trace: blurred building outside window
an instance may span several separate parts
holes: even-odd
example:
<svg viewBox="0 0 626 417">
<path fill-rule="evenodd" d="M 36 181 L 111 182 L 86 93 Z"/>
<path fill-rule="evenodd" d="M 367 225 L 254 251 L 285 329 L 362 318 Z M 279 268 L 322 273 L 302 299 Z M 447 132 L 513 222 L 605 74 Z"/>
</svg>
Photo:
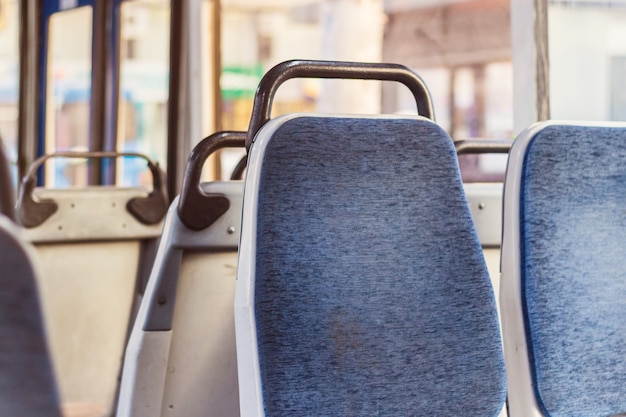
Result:
<svg viewBox="0 0 626 417">
<path fill-rule="evenodd" d="M 17 183 L 17 171 L 16 167 L 17 155 L 17 133 L 18 129 L 19 63 L 19 35 L 18 0 L 0 0 L 0 137 L 11 164 L 14 182 Z"/>
</svg>

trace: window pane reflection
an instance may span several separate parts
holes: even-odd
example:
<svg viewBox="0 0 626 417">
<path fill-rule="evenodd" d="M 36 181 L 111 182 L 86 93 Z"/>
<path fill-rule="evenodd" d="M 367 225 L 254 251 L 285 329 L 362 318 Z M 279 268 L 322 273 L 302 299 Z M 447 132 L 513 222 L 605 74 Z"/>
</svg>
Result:
<svg viewBox="0 0 626 417">
<path fill-rule="evenodd" d="M 167 109 L 168 93 L 170 2 L 165 0 L 136 0 L 123 2 L 121 6 L 120 83 L 118 133 L 117 150 L 142 153 L 157 161 L 165 169 L 167 146 Z M 117 172 L 117 183 L 125 186 L 138 185 L 152 186 L 151 175 L 144 161 L 138 158 L 118 159 Z"/>
<path fill-rule="evenodd" d="M 85 151 L 89 149 L 89 119 L 91 87 L 92 39 L 92 7 L 86 6 L 53 14 L 49 20 L 47 75 L 47 90 L 45 135 L 46 139 L 45 152 L 50 153 L 57 151 Z M 55 159 L 46 164 L 46 186 L 61 187 L 87 185 L 87 165 L 85 160 L 77 159 Z"/>
<path fill-rule="evenodd" d="M 16 164 L 17 153 L 18 108 L 19 62 L 19 27 L 18 4 L 17 0 L 0 0 L 0 135 L 11 164 L 15 184 L 17 180 Z"/>
</svg>

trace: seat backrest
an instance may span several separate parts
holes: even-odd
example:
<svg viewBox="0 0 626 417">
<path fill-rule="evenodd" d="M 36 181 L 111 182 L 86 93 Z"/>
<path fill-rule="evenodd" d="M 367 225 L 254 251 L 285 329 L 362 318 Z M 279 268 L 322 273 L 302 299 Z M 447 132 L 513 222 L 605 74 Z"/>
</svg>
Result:
<svg viewBox="0 0 626 417">
<path fill-rule="evenodd" d="M 502 258 L 501 310 L 509 392 L 509 413 L 510 417 L 559 416 L 613 416 L 626 414 L 626 270 L 623 255 L 626 248 L 626 223 L 624 215 L 626 204 L 626 124 L 598 124 L 546 122 L 532 126 L 519 136 L 511 150 L 505 185 Z"/>
<path fill-rule="evenodd" d="M 2 334 L 0 338 L 0 416 L 60 417 L 60 410 L 51 362 L 49 358 L 36 285 L 36 269 L 31 248 L 21 239 L 18 229 L 5 216 L 0 214 L 0 330 Z"/>
<path fill-rule="evenodd" d="M 480 242 L 483 248 L 483 254 L 497 299 L 499 294 L 500 274 L 500 248 L 502 232 L 502 204 L 503 182 L 465 182 L 464 189 Z M 472 154 L 476 155 L 497 154 L 507 154 L 512 144 L 512 140 L 498 140 L 477 139 L 473 140 L 464 140 L 454 141 L 458 156 Z"/>
<path fill-rule="evenodd" d="M 15 208 L 16 199 L 14 189 L 14 183 L 11 176 L 10 163 L 5 151 L 3 142 L 0 136 L 0 213 L 14 221 L 15 217 L 14 206 Z"/>
<path fill-rule="evenodd" d="M 431 121 L 420 117 L 346 117 L 291 115 L 273 119 L 261 129 L 252 145 L 244 189 L 244 207 L 235 303 L 235 315 L 241 411 L 241 416 L 279 415 L 452 415 L 497 416 L 503 407 L 505 392 L 504 369 L 495 303 L 481 249 L 462 187 L 453 143 L 444 131 Z"/>
<path fill-rule="evenodd" d="M 181 195 L 174 200 L 167 214 L 155 261 L 141 306 L 130 337 L 126 352 L 117 417 L 157 417 L 171 415 L 190 417 L 234 417 L 239 415 L 239 406 L 233 308 L 238 243 L 240 226 L 243 185 L 241 181 L 212 182 L 198 185 L 202 166 L 209 154 L 220 147 L 233 146 L 244 147 L 246 132 L 220 132 L 198 143 L 190 158 Z"/>
<path fill-rule="evenodd" d="M 40 290 L 44 320 L 48 331 L 50 348 L 63 406 L 70 415 L 81 415 L 84 410 L 105 415 L 113 413 L 123 356 L 138 297 L 143 289 L 140 274 L 146 263 L 152 263 L 157 239 L 161 235 L 162 221 L 167 205 L 162 188 L 163 180 L 161 171 L 156 168 L 152 193 L 143 187 L 90 187 L 63 189 L 35 188 L 37 160 L 26 177 L 20 191 L 18 211 L 25 239 L 35 247 L 42 269 L 38 282 Z"/>
</svg>

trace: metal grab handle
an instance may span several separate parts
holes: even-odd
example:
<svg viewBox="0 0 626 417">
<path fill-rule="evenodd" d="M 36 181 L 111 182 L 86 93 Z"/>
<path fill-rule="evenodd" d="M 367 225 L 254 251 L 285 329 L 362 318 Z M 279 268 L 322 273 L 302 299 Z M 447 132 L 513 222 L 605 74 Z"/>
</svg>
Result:
<svg viewBox="0 0 626 417">
<path fill-rule="evenodd" d="M 429 91 L 422 79 L 414 72 L 405 66 L 397 64 L 345 62 L 331 61 L 291 60 L 278 64 L 267 72 L 260 82 L 255 95 L 253 109 L 246 142 L 246 151 L 250 148 L 259 129 L 271 119 L 271 111 L 273 99 L 279 86 L 289 79 L 298 78 L 351 79 L 390 81 L 402 83 L 411 91 L 416 101 L 418 113 L 427 118 L 434 120 L 434 113 L 432 101 Z"/>
<path fill-rule="evenodd" d="M 213 193 L 205 193 L 200 187 L 201 172 L 205 161 L 212 153 L 220 149 L 230 147 L 244 147 L 246 139 L 246 132 L 236 131 L 225 131 L 215 133 L 204 139 L 195 146 L 188 159 L 182 187 L 178 205 L 178 214 L 181 221 L 188 228 L 194 230 L 202 230 L 208 227 L 227 211 L 230 204 L 228 199 L 223 194 Z"/>
<path fill-rule="evenodd" d="M 127 210 L 140 222 L 148 225 L 155 224 L 162 220 L 167 210 L 168 204 L 167 192 L 165 188 L 165 175 L 158 164 L 145 155 L 133 152 L 58 152 L 42 156 L 32 163 L 22 181 L 18 199 L 18 212 L 20 223 L 27 228 L 35 227 L 41 224 L 58 210 L 58 204 L 50 199 L 34 200 L 32 195 L 37 183 L 37 170 L 48 160 L 52 158 L 64 158 L 97 159 L 127 157 L 136 157 L 145 159 L 153 177 L 153 188 L 147 197 L 137 197 L 129 200 L 126 206 Z"/>
<path fill-rule="evenodd" d="M 233 170 L 230 179 L 233 180 L 241 180 L 243 179 L 243 175 L 247 166 L 247 155 L 244 155 L 239 161 Z"/>
<path fill-rule="evenodd" d="M 474 139 L 466 139 L 464 140 L 460 140 L 454 141 L 455 148 L 458 155 L 475 154 L 486 154 L 490 153 L 501 154 L 505 154 L 509 152 L 513 142 L 512 140 L 496 140 Z"/>
</svg>

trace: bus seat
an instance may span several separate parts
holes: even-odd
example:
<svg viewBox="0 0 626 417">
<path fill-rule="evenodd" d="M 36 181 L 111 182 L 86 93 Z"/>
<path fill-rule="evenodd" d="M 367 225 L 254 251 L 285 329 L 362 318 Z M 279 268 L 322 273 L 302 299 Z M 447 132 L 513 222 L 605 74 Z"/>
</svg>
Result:
<svg viewBox="0 0 626 417">
<path fill-rule="evenodd" d="M 483 253 L 495 293 L 497 298 L 500 279 L 500 253 L 502 210 L 502 194 L 503 184 L 501 183 L 464 183 L 464 190 L 467 197 L 475 226 L 483 249 Z"/>
<path fill-rule="evenodd" d="M 245 156 L 241 158 L 233 169 L 231 175 L 230 179 L 233 180 L 241 180 L 243 179 L 247 164 L 247 155 L 245 155 Z"/>
<path fill-rule="evenodd" d="M 358 116 L 319 116 L 298 114 L 278 117 L 264 124 L 251 146 L 244 188 L 243 218 L 235 300 L 235 318 L 241 416 L 284 415 L 364 415 L 497 416 L 503 409 L 505 397 L 504 365 L 494 295 L 461 181 L 453 142 L 439 126 L 424 117 Z"/>
<path fill-rule="evenodd" d="M 11 175 L 10 164 L 9 160 L 5 151 L 3 142 L 0 136 L 0 213 L 9 218 L 10 220 L 15 221 L 15 211 L 14 209 L 16 201 L 14 190 L 14 183 Z"/>
<path fill-rule="evenodd" d="M 504 190 L 504 230 L 502 248 L 501 310 L 508 385 L 508 407 L 510 417 L 615 416 L 626 415 L 626 271 L 623 260 L 626 244 L 626 124 L 566 122 L 551 121 L 536 124 L 520 134 L 511 149 Z"/>
<path fill-rule="evenodd" d="M 34 261 L 33 250 L 21 238 L 19 229 L 6 217 L 0 214 L 0 327 L 2 334 L 0 338 L 0 416 L 60 417 L 60 407 L 50 359 L 48 352 L 36 285 L 36 276 L 38 272 Z"/>
<path fill-rule="evenodd" d="M 502 230 L 502 204 L 503 182 L 466 182 L 463 184 L 472 216 L 483 251 L 484 256 L 497 300 L 499 296 L 500 272 L 500 249 Z M 499 140 L 474 139 L 454 141 L 457 155 L 478 154 L 508 154 L 512 144 L 512 140 Z"/>
<path fill-rule="evenodd" d="M 221 147 L 244 147 L 246 132 L 220 132 L 209 137 L 198 144 L 190 157 L 181 195 L 174 200 L 167 214 L 161 239 L 144 298 L 132 331 L 126 352 L 117 417 L 146 417 L 172 415 L 184 417 L 221 417 L 238 416 L 239 412 L 233 307 L 238 242 L 241 217 L 242 181 L 199 183 L 202 166 L 209 154 Z M 219 208 L 225 198 L 227 204 Z"/>
<path fill-rule="evenodd" d="M 142 187 L 128 188 L 91 186 L 82 188 L 50 189 L 35 187 L 38 166 L 51 156 L 44 156 L 32 165 L 20 189 L 18 214 L 25 239 L 34 245 L 42 268 L 42 273 L 38 280 L 45 323 L 48 331 L 50 349 L 65 416 L 98 416 L 111 414 L 116 400 L 123 355 L 141 286 L 139 274 L 145 263 L 152 263 L 154 254 L 150 252 L 161 233 L 162 223 L 154 209 L 167 208 L 166 197 L 163 190 L 163 172 L 154 164 L 150 165 L 154 176 L 152 193 Z M 141 207 L 148 205 L 153 210 L 146 213 Z M 81 156 L 91 157 L 95 154 L 76 153 Z"/>
</svg>

